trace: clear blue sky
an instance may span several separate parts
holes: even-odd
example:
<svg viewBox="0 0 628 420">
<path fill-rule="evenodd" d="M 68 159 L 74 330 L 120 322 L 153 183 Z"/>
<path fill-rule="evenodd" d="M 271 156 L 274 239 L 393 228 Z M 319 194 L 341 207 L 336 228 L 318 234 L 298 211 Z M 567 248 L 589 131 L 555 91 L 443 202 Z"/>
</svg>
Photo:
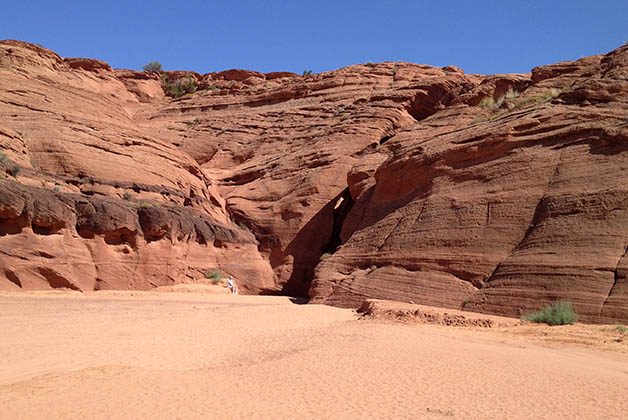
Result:
<svg viewBox="0 0 628 420">
<path fill-rule="evenodd" d="M 17 39 L 40 44 L 66 57 L 85 57 L 103 59 L 116 68 L 138 69 L 149 61 L 157 60 L 168 70 L 193 70 L 204 73 L 232 68 L 241 68 L 262 71 L 293 71 L 299 73 L 309 68 L 316 73 L 358 63 L 401 60 L 438 66 L 457 65 L 469 73 L 528 72 L 533 66 L 608 52 L 628 41 L 628 0 L 507 0 L 359 1 L 327 0 L 305 1 L 179 1 L 109 1 L 75 0 L 57 1 L 21 1 L 1 0 L 0 39 Z"/>
</svg>

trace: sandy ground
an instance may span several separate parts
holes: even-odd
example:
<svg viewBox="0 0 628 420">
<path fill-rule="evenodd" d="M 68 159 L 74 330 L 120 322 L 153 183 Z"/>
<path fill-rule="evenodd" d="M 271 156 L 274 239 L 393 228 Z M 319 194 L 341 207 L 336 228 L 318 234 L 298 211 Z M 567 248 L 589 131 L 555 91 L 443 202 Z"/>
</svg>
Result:
<svg viewBox="0 0 628 420">
<path fill-rule="evenodd" d="M 610 326 L 535 327 L 529 326 L 489 329 L 361 320 L 350 310 L 317 305 L 297 305 L 287 298 L 188 293 L 97 293 L 86 295 L 75 293 L 41 294 L 0 294 L 0 419 L 448 419 L 626 419 L 628 411 L 628 351 L 620 333 Z"/>
</svg>

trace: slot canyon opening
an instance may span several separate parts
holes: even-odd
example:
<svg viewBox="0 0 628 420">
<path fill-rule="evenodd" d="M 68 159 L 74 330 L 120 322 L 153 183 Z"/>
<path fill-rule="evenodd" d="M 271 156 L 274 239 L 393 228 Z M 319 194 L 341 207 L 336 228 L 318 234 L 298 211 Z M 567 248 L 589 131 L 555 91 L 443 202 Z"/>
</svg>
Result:
<svg viewBox="0 0 628 420">
<path fill-rule="evenodd" d="M 346 188 L 342 193 L 338 199 L 337 199 L 332 212 L 333 218 L 333 227 L 331 235 L 321 255 L 325 253 L 333 254 L 341 244 L 341 233 L 344 222 L 348 214 L 354 205 L 354 201 L 351 196 L 349 188 Z"/>
<path fill-rule="evenodd" d="M 279 292 L 263 292 L 260 294 L 277 294 L 298 297 L 307 297 L 310 286 L 313 279 L 316 266 L 320 263 L 322 255 L 326 253 L 333 254 L 341 244 L 341 233 L 344 222 L 354 204 L 348 187 L 331 200 L 313 216 L 307 224 L 303 226 L 288 248 L 284 251 L 283 255 L 292 255 L 294 259 L 292 265 L 292 272 L 288 280 Z M 324 231 L 325 237 L 320 236 Z"/>
</svg>

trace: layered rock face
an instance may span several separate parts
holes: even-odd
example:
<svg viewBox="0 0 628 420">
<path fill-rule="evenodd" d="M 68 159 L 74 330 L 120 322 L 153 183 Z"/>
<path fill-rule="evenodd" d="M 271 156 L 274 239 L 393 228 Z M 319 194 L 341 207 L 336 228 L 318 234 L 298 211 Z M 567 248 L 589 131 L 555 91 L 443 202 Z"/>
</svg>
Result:
<svg viewBox="0 0 628 420">
<path fill-rule="evenodd" d="M 628 302 L 626 291 L 628 192 L 628 46 L 607 55 L 538 68 L 525 77 L 495 76 L 484 81 L 445 110 L 397 135 L 390 143 L 392 155 L 368 176 L 349 178 L 355 201 L 341 232 L 343 246 L 319 265 L 310 293 L 315 301 L 354 306 L 367 297 L 379 297 L 518 317 L 558 298 L 572 300 L 583 321 L 626 319 Z M 470 107 L 470 99 L 478 91 L 488 92 L 501 106 L 485 101 L 482 107 Z"/>
<path fill-rule="evenodd" d="M 5 177 L 0 183 L 0 288 L 69 287 L 84 290 L 104 288 L 145 288 L 201 278 L 204 271 L 216 267 L 235 276 L 246 293 L 310 294 L 313 302 L 356 307 L 366 298 L 382 298 L 506 315 L 518 316 L 556 299 L 570 299 L 584 321 L 628 320 L 628 73 L 628 46 L 605 55 L 536 68 L 528 75 L 471 76 L 454 67 L 439 68 L 405 63 L 362 64 L 312 76 L 233 70 L 205 75 L 170 71 L 165 78 L 192 80 L 199 90 L 177 99 L 167 97 L 158 74 L 113 69 L 98 60 L 62 58 L 45 48 L 15 41 L 0 43 L 0 139 Z"/>
</svg>

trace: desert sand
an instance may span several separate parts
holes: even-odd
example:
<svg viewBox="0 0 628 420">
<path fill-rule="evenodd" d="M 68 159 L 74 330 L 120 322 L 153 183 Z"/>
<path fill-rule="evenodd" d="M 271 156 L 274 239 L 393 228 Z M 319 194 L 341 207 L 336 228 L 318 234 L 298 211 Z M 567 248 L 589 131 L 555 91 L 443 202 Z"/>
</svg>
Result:
<svg viewBox="0 0 628 420">
<path fill-rule="evenodd" d="M 628 412 L 628 350 L 621 333 L 612 326 L 573 325 L 568 327 L 516 326 L 501 328 L 457 327 L 375 319 L 360 319 L 356 311 L 320 305 L 302 305 L 287 297 L 245 296 L 177 290 L 168 293 L 116 292 L 63 292 L 0 294 L 0 419 L 363 419 L 625 419 Z"/>
</svg>

